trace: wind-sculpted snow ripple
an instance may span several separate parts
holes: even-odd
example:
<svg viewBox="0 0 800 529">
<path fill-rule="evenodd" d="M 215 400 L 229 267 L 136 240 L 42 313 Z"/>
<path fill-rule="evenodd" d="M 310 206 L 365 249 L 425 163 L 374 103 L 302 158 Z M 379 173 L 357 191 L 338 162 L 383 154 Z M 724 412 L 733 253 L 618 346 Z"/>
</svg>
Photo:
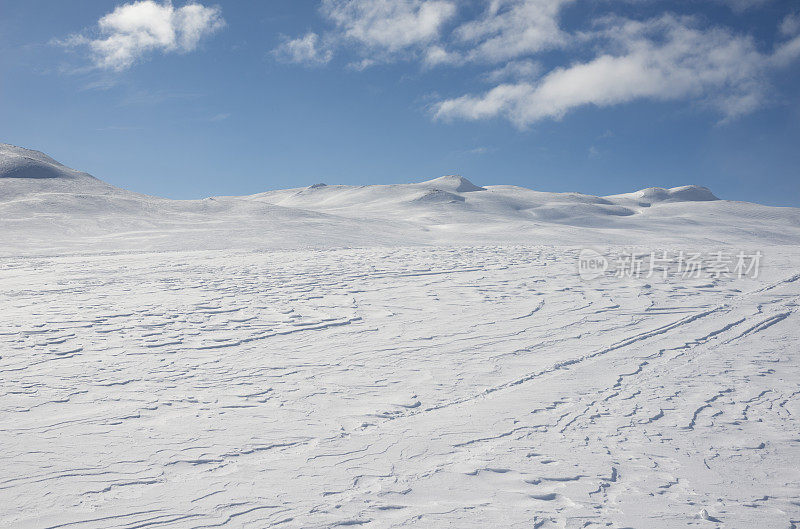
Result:
<svg viewBox="0 0 800 529">
<path fill-rule="evenodd" d="M 799 389 L 797 251 L 774 248 L 760 279 L 625 279 L 607 276 L 584 282 L 576 271 L 579 249 L 526 246 L 160 253 L 1 259 L 0 264 L 0 439 L 5 467 L 0 476 L 0 526 L 27 528 L 238 527 L 371 525 L 376 526 L 627 526 L 672 527 L 717 520 L 735 527 L 788 527 L 800 520 Z"/>
</svg>

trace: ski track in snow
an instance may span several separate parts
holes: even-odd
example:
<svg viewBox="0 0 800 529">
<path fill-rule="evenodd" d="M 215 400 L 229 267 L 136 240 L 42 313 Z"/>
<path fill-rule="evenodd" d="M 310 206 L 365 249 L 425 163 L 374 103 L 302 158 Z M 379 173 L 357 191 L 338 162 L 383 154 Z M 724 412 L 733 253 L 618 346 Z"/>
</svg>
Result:
<svg viewBox="0 0 800 529">
<path fill-rule="evenodd" d="M 796 527 L 800 522 L 800 366 L 798 344 L 800 285 L 796 249 L 775 247 L 760 279 L 580 280 L 575 267 L 578 250 L 528 246 L 277 251 L 213 251 L 0 258 L 0 439 L 4 469 L 0 476 L 0 526 L 20 528 L 329 527 L 356 525 L 375 527 L 715 527 Z"/>
</svg>

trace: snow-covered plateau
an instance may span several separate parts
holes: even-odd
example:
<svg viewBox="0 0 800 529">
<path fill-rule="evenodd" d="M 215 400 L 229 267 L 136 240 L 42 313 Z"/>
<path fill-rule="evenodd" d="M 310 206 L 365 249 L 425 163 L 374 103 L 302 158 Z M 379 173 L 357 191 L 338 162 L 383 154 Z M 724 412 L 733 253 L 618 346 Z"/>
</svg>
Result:
<svg viewBox="0 0 800 529">
<path fill-rule="evenodd" d="M 128 192 L 66 167 L 36 151 L 0 144 L 0 527 L 45 529 L 265 527 L 663 527 L 800 528 L 800 210 L 720 200 L 704 187 L 689 186 L 602 197 L 572 193 L 547 193 L 511 186 L 478 186 L 458 176 L 393 186 L 316 186 L 240 197 L 170 200 Z"/>
</svg>

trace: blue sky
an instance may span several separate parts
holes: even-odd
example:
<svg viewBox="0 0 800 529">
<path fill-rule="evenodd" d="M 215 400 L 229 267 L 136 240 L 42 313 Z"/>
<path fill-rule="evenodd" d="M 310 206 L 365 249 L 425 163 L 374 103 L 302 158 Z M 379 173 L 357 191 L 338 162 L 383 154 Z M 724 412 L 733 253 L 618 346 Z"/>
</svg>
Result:
<svg viewBox="0 0 800 529">
<path fill-rule="evenodd" d="M 479 184 L 514 184 L 545 191 L 575 191 L 604 195 L 652 186 L 705 185 L 724 198 L 800 207 L 800 6 L 796 1 L 756 0 L 661 1 L 657 0 L 321 0 L 222 1 L 218 3 L 0 0 L 0 141 L 41 150 L 68 165 L 130 190 L 178 198 L 248 193 L 317 183 L 402 183 L 458 173 Z"/>
</svg>

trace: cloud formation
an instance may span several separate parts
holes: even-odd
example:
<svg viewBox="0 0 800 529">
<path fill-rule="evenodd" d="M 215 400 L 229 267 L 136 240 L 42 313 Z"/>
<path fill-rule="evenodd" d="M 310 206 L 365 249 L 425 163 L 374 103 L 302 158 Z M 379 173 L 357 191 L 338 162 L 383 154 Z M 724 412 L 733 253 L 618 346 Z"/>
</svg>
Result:
<svg viewBox="0 0 800 529">
<path fill-rule="evenodd" d="M 324 64 L 330 61 L 333 55 L 333 52 L 320 44 L 320 39 L 318 34 L 310 32 L 303 36 L 295 39 L 288 39 L 275 50 L 274 53 L 278 59 L 287 62 L 304 64 L 308 65 L 317 64 Z"/>
<path fill-rule="evenodd" d="M 455 2 L 440 0 L 324 0 L 322 4 L 322 13 L 333 22 L 344 38 L 372 48 L 383 49 L 389 52 L 396 52 L 404 49 L 436 40 L 444 23 L 453 17 L 456 11 Z"/>
<path fill-rule="evenodd" d="M 457 10 L 455 2 L 447 0 L 321 0 L 320 12 L 334 28 L 322 36 L 312 32 L 298 38 L 286 41 L 275 50 L 276 57 L 285 61 L 311 65 L 328 62 L 332 57 L 336 48 L 352 48 L 360 58 L 352 64 L 361 68 L 381 62 L 386 62 L 411 51 L 425 49 L 439 40 L 444 25 L 453 18 Z"/>
<path fill-rule="evenodd" d="M 469 21 L 458 27 L 454 33 L 456 44 L 469 45 L 471 49 L 465 54 L 468 60 L 490 62 L 494 63 L 529 55 L 553 48 L 564 46 L 570 38 L 559 26 L 559 16 L 562 8 L 573 0 L 492 0 L 482 15 L 475 20 Z"/>
<path fill-rule="evenodd" d="M 208 7 L 195 3 L 191 3 L 177 9 L 169 1 L 162 3 L 151 0 L 142 0 L 135 2 L 121 5 L 98 20 L 96 29 L 89 35 L 85 33 L 73 35 L 57 43 L 67 46 L 76 47 L 88 47 L 94 66 L 101 69 L 121 71 L 130 67 L 137 61 L 151 53 L 159 51 L 163 53 L 177 52 L 184 53 L 195 50 L 202 39 L 221 29 L 225 24 L 218 7 Z"/>
<path fill-rule="evenodd" d="M 572 109 L 587 105 L 603 107 L 629 102 L 638 99 L 670 100 L 709 97 L 725 118 L 732 118 L 751 111 L 761 105 L 764 89 L 762 75 L 771 58 L 759 52 L 751 38 L 738 36 L 724 29 L 700 30 L 692 20 L 667 16 L 643 22 L 613 20 L 607 22 L 605 30 L 598 31 L 617 52 L 601 54 L 591 60 L 552 70 L 539 81 L 500 85 L 482 95 L 460 97 L 443 101 L 436 105 L 435 114 L 438 118 L 462 118 L 472 120 L 501 116 L 522 127 L 546 118 L 559 119 Z"/>
<path fill-rule="evenodd" d="M 586 106 L 606 107 L 643 99 L 662 101 L 687 100 L 703 103 L 717 110 L 725 121 L 753 111 L 766 103 L 771 71 L 787 67 L 800 57 L 800 17 L 789 14 L 776 27 L 777 41 L 771 50 L 740 31 L 710 24 L 706 17 L 679 16 L 667 13 L 639 20 L 611 14 L 599 17 L 588 8 L 593 4 L 600 12 L 613 13 L 627 2 L 610 3 L 605 0 L 585 0 L 587 16 L 582 26 L 565 29 L 564 10 L 579 0 L 476 0 L 464 3 L 445 0 L 321 0 L 320 12 L 329 25 L 329 30 L 288 41 L 277 51 L 293 62 L 311 64 L 328 63 L 337 54 L 356 57 L 354 64 L 361 68 L 393 61 L 417 61 L 425 68 L 466 66 L 486 69 L 480 78 L 496 86 L 482 93 L 459 95 L 436 102 L 431 108 L 435 118 L 477 120 L 502 117 L 522 128 L 545 119 L 559 119 L 574 109 Z M 771 0 L 724 0 L 735 13 L 750 12 Z M 562 63 L 553 65 L 553 51 L 560 55 Z"/>
</svg>

